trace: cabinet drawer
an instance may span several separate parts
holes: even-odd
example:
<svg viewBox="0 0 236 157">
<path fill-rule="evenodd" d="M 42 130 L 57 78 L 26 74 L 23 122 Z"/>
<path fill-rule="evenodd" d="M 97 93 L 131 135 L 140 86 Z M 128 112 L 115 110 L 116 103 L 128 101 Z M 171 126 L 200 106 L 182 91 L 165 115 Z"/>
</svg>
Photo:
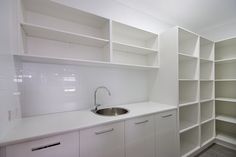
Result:
<svg viewBox="0 0 236 157">
<path fill-rule="evenodd" d="M 62 135 L 55 136 L 34 141 L 21 143 L 19 144 L 11 145 L 6 147 L 6 157 L 67 157 L 78 157 L 79 155 L 79 133 L 77 132 L 72 132 L 74 133 L 70 133 Z"/>
<path fill-rule="evenodd" d="M 124 122 L 119 122 L 117 123 L 109 124 L 92 128 L 83 130 L 80 131 L 80 157 L 124 157 Z"/>
<path fill-rule="evenodd" d="M 155 128 L 154 115 L 150 115 L 152 116 L 145 116 L 132 119 L 125 121 L 125 143 L 126 153 L 126 157 L 155 157 Z"/>
</svg>

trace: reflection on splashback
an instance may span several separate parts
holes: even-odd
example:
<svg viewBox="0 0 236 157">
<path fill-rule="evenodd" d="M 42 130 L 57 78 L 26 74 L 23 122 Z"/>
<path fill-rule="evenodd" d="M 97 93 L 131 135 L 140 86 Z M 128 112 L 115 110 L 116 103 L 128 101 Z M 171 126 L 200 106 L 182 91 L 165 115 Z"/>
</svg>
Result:
<svg viewBox="0 0 236 157">
<path fill-rule="evenodd" d="M 92 108 L 94 102 L 93 97 L 95 89 L 99 86 L 105 86 L 109 88 L 113 96 L 108 96 L 107 93 L 101 90 L 98 94 L 98 103 L 105 105 L 115 105 L 147 100 L 147 83 L 147 73 L 146 71 L 118 69 L 100 68 L 81 66 L 76 66 L 32 63 L 23 63 L 23 68 L 19 78 L 23 79 L 21 90 L 22 96 L 21 94 L 22 113 L 24 117 L 52 113 L 85 109 Z"/>
</svg>

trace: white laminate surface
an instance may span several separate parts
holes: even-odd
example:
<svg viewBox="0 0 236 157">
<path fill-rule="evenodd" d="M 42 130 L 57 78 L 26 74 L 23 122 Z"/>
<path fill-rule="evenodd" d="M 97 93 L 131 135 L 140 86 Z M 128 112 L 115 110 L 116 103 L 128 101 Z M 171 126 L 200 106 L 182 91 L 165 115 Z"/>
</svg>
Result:
<svg viewBox="0 0 236 157">
<path fill-rule="evenodd" d="M 95 114 L 89 110 L 84 110 L 69 112 L 59 113 L 39 116 L 26 118 L 23 118 L 7 135 L 0 139 L 0 146 L 3 146 L 12 144 L 26 141 L 49 136 L 72 131 L 79 130 L 107 123 L 109 123 L 139 116 L 145 115 L 176 109 L 176 106 L 162 104 L 151 102 L 143 102 L 139 103 L 115 106 L 118 107 L 123 107 L 129 110 L 128 114 L 117 116 L 102 116 Z"/>
</svg>

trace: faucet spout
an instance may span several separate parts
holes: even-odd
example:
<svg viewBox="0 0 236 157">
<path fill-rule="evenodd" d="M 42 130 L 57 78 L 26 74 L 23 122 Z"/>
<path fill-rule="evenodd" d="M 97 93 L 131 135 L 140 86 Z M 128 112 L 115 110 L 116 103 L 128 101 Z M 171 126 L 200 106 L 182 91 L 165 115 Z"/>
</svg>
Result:
<svg viewBox="0 0 236 157">
<path fill-rule="evenodd" d="M 107 87 L 103 86 L 98 86 L 100 87 L 97 87 L 94 93 L 94 101 L 95 111 L 97 111 L 98 107 L 102 105 L 101 104 L 97 104 L 97 99 L 96 101 L 97 97 L 97 92 L 101 89 L 102 89 L 106 90 L 109 96 L 111 96 L 111 92 L 110 91 Z"/>
</svg>

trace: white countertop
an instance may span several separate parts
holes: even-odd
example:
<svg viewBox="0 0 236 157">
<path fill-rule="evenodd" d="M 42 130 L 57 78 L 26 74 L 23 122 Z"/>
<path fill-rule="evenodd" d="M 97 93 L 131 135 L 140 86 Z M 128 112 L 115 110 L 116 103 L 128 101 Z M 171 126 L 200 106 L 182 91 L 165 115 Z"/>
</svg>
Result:
<svg viewBox="0 0 236 157">
<path fill-rule="evenodd" d="M 73 131 L 79 130 L 99 125 L 118 121 L 136 117 L 156 113 L 176 109 L 176 107 L 168 105 L 151 102 L 141 102 L 143 103 L 138 103 L 123 105 L 115 106 L 118 107 L 122 107 L 128 109 L 129 111 L 127 114 L 118 116 L 102 116 L 95 114 L 89 110 L 84 110 L 69 112 L 60 113 L 45 115 L 26 118 L 23 118 L 7 135 L 0 140 L 0 146 L 4 146 L 12 144 L 26 141 L 58 134 Z"/>
</svg>

